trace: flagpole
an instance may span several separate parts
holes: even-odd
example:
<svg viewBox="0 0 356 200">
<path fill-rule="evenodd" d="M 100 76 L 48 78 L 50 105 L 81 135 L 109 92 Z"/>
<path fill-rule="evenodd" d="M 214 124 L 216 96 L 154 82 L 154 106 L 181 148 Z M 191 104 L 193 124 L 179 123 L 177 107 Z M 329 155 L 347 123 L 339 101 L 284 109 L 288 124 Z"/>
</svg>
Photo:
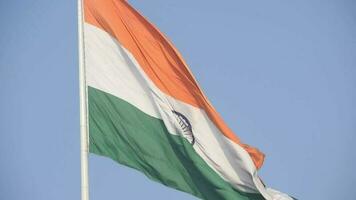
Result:
<svg viewBox="0 0 356 200">
<path fill-rule="evenodd" d="M 80 124 L 81 156 L 81 200 L 89 200 L 89 195 L 88 162 L 88 142 L 89 140 L 87 126 L 87 92 L 85 72 L 84 52 L 84 48 L 83 23 L 83 0 L 78 0 L 78 43 L 79 65 L 79 75 L 80 97 Z"/>
</svg>

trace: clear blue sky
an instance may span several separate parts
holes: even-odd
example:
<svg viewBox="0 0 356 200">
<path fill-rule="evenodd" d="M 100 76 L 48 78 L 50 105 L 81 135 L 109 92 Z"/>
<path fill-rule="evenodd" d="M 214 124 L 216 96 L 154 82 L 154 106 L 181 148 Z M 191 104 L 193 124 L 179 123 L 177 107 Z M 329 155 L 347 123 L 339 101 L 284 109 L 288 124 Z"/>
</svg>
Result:
<svg viewBox="0 0 356 200">
<path fill-rule="evenodd" d="M 355 199 L 356 165 L 356 0 L 307 0 L 289 1 L 281 0 L 259 1 L 224 0 L 219 1 L 187 0 L 172 1 L 162 0 L 131 0 L 130 2 L 161 29 L 175 44 L 184 56 L 209 98 L 230 126 L 246 143 L 259 147 L 267 156 L 260 174 L 268 185 L 290 194 L 302 200 Z M 62 0 L 58 1 L 40 0 L 25 1 L 17 0 L 0 0 L 0 192 L 0 200 L 78 200 L 80 195 L 79 114 L 77 52 L 77 21 L 75 0 Z M 108 159 L 90 155 L 90 179 L 92 200 L 151 199 L 189 200 L 195 198 L 150 181 L 140 173 L 119 165 Z"/>
</svg>

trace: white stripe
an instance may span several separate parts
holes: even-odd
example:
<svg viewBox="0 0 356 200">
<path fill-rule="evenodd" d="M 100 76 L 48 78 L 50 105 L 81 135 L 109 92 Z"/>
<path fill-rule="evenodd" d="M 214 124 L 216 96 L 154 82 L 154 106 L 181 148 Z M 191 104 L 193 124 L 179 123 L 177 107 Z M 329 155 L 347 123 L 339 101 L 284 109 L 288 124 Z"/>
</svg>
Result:
<svg viewBox="0 0 356 200">
<path fill-rule="evenodd" d="M 219 131 L 206 114 L 204 110 L 195 107 L 175 99 L 159 90 L 146 75 L 142 70 L 135 58 L 128 51 L 106 32 L 87 23 L 85 24 L 85 49 L 87 76 L 87 84 L 90 86 L 111 94 L 120 98 L 130 103 L 145 113 L 154 117 L 162 119 L 170 133 L 184 135 L 181 127 L 172 111 L 175 110 L 185 115 L 191 123 L 196 142 L 193 147 L 199 156 L 218 174 L 237 189 L 241 191 L 255 193 L 259 191 L 264 195 L 266 199 L 272 199 L 262 184 L 257 176 L 257 171 L 253 163 L 251 158 L 244 149 L 227 138 Z"/>
</svg>

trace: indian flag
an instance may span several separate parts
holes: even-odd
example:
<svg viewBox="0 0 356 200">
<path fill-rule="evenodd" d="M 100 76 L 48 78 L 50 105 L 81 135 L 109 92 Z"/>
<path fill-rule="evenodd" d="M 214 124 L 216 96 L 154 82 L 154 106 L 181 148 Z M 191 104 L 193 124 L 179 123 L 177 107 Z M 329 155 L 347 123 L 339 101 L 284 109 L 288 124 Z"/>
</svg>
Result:
<svg viewBox="0 0 356 200">
<path fill-rule="evenodd" d="M 87 90 L 87 95 L 89 138 L 89 152 L 110 158 L 119 163 L 140 171 L 149 178 L 165 185 L 191 194 L 201 199 L 214 200 L 254 200 L 291 199 L 290 197 L 274 190 L 266 188 L 258 176 L 257 171 L 262 165 L 264 156 L 259 150 L 243 143 L 224 122 L 202 91 L 181 55 L 164 35 L 124 0 L 84 0 L 84 17 L 83 24 L 85 78 Z"/>
</svg>

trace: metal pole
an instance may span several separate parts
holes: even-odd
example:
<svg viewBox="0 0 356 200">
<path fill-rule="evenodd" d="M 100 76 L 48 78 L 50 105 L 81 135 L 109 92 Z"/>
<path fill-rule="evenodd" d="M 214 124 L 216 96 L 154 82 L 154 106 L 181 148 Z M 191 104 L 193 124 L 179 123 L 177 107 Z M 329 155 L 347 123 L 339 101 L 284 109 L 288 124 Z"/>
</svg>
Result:
<svg viewBox="0 0 356 200">
<path fill-rule="evenodd" d="M 82 0 L 78 0 L 78 42 L 79 64 L 79 70 L 80 102 L 80 129 L 81 151 L 81 200 L 89 200 L 89 191 L 88 170 L 88 142 L 87 113 L 87 94 L 86 79 L 85 68 L 84 51 L 83 18 L 83 4 Z"/>
</svg>

